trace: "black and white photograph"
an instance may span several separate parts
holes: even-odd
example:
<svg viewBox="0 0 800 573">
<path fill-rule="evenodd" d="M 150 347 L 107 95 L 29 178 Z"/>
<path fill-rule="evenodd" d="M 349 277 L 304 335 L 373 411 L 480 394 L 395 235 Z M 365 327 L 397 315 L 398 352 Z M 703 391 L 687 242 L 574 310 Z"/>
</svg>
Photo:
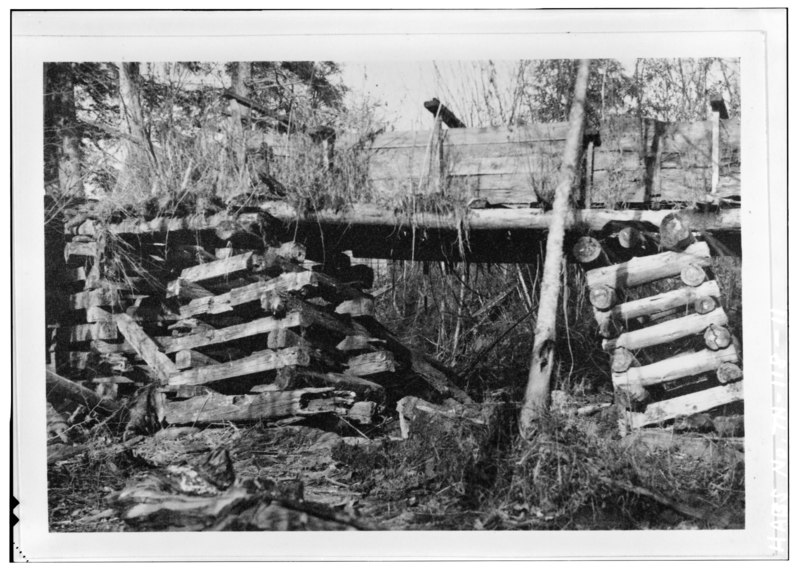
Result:
<svg viewBox="0 0 800 573">
<path fill-rule="evenodd" d="M 24 124 L 36 128 L 13 140 L 14 161 L 23 148 L 36 154 L 15 182 L 15 238 L 15 419 L 30 411 L 15 433 L 15 456 L 37 447 L 36 462 L 15 464 L 17 485 L 28 480 L 23 468 L 36 467 L 40 534 L 61 540 L 42 554 L 81 561 L 65 547 L 88 534 L 168 533 L 153 558 L 169 556 L 170 535 L 185 534 L 191 548 L 195 532 L 350 532 L 340 538 L 355 545 L 364 533 L 414 532 L 431 541 L 440 532 L 593 532 L 622 540 L 632 532 L 658 532 L 662 541 L 766 534 L 746 547 L 655 550 L 656 554 L 784 556 L 775 508 L 785 407 L 786 268 L 786 194 L 772 170 L 786 170 L 786 156 L 767 155 L 765 68 L 753 66 L 762 40 L 732 37 L 636 43 L 618 33 L 619 46 L 606 50 L 596 39 L 562 38 L 557 49 L 501 49 L 477 34 L 470 50 L 445 35 L 424 37 L 412 49 L 388 32 L 373 46 L 355 33 L 345 50 L 297 13 L 210 13 L 231 24 L 250 18 L 296 22 L 320 36 L 319 43 L 252 38 L 248 50 L 221 48 L 212 33 L 204 49 L 150 48 L 140 26 L 146 14 L 104 13 L 139 38 L 115 40 L 113 30 L 38 51 L 11 88 L 29 101 Z M 318 21 L 341 19 L 348 31 L 364 17 L 382 21 L 397 14 L 311 13 Z M 482 18 L 453 10 L 471 31 Z M 572 13 L 589 25 L 602 11 Z M 31 502 L 19 494 L 20 526 Z M 603 556 L 610 546 L 571 554 Z M 513 554 L 529 556 L 523 536 Z M 551 556 L 571 555 L 563 542 Z M 626 555 L 650 555 L 643 545 Z"/>
</svg>

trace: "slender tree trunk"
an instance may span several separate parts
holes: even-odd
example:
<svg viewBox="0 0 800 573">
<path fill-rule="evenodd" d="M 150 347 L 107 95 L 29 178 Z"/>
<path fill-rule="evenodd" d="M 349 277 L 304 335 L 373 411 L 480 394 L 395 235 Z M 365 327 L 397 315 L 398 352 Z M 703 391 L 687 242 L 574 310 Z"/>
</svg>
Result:
<svg viewBox="0 0 800 573">
<path fill-rule="evenodd" d="M 577 177 L 581 152 L 585 97 L 587 85 L 589 60 L 580 60 L 570 114 L 570 123 L 558 185 L 555 193 L 552 222 L 548 234 L 545 260 L 529 377 L 519 422 L 522 437 L 528 436 L 534 423 L 548 407 L 550 395 L 550 382 L 555 356 L 555 328 L 560 288 L 560 275 L 562 267 L 563 245 L 566 216 L 569 208 L 570 192 Z"/>
<path fill-rule="evenodd" d="M 73 70 L 71 63 L 53 63 L 45 65 L 44 71 L 45 75 L 45 172 L 46 186 L 53 191 L 56 181 L 59 195 L 82 197 L 84 193 L 81 164 L 82 160 L 81 138 L 82 134 L 77 121 L 75 102 Z"/>
<path fill-rule="evenodd" d="M 236 163 L 236 167 L 238 174 L 237 189 L 232 193 L 236 194 L 246 192 L 248 181 L 246 159 L 246 134 L 242 123 L 249 118 L 251 109 L 231 98 L 229 105 L 229 110 L 231 118 L 231 145 Z M 250 62 L 236 62 L 231 73 L 231 89 L 240 96 L 250 97 L 249 85 L 252 73 L 252 67 Z"/>
<path fill-rule="evenodd" d="M 123 129 L 129 137 L 123 146 L 122 165 L 122 179 L 138 181 L 141 185 L 143 168 L 149 171 L 151 183 L 151 194 L 155 195 L 161 192 L 162 185 L 158 161 L 144 119 L 144 115 L 141 100 L 141 77 L 139 71 L 139 64 L 134 62 L 122 62 L 118 64 L 119 78 L 119 89 L 120 111 Z"/>
</svg>

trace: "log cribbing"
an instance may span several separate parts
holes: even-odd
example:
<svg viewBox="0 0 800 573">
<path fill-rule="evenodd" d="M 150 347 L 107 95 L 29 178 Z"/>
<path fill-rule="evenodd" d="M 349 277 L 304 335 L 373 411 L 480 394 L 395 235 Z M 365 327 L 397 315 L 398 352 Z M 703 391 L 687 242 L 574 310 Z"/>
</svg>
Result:
<svg viewBox="0 0 800 573">
<path fill-rule="evenodd" d="M 662 383 L 715 370 L 722 364 L 726 362 L 736 362 L 738 358 L 738 353 L 733 345 L 725 349 L 717 351 L 705 349 L 691 354 L 672 357 L 652 364 L 630 369 L 624 373 L 612 373 L 612 380 L 615 386 L 641 385 L 645 387 Z"/>
<path fill-rule="evenodd" d="M 266 350 L 254 353 L 244 358 L 205 366 L 181 372 L 176 369 L 176 373 L 169 378 L 169 386 L 192 385 L 199 385 L 219 380 L 223 380 L 256 373 L 273 370 L 288 366 L 309 366 L 311 359 L 309 353 L 304 349 L 293 347 L 276 351 Z"/>
<path fill-rule="evenodd" d="M 665 400 L 648 405 L 643 413 L 631 412 L 625 412 L 624 418 L 629 428 L 636 429 L 648 425 L 663 422 L 679 416 L 684 416 L 704 411 L 743 399 L 743 382 L 736 382 L 731 384 L 723 385 Z"/>
<path fill-rule="evenodd" d="M 721 307 L 710 313 L 704 314 L 692 314 L 636 330 L 626 332 L 619 335 L 616 339 L 604 340 L 602 344 L 604 349 L 609 352 L 619 348 L 625 348 L 631 350 L 645 348 L 674 341 L 689 336 L 706 332 L 707 329 L 718 328 L 728 323 L 727 315 Z M 713 351 L 723 347 L 714 348 L 709 346 Z"/>
<path fill-rule="evenodd" d="M 596 311 L 595 316 L 598 323 L 601 327 L 615 319 L 624 324 L 629 321 L 640 317 L 651 316 L 658 313 L 669 311 L 673 309 L 688 308 L 694 305 L 695 311 L 702 314 L 712 311 L 716 306 L 715 298 L 720 297 L 720 290 L 716 281 L 706 281 L 698 287 L 686 287 L 649 297 L 623 303 L 607 311 Z"/>
<path fill-rule="evenodd" d="M 666 278 L 677 276 L 689 265 L 694 264 L 704 268 L 711 265 L 710 249 L 704 241 L 690 245 L 683 253 L 666 252 L 639 258 L 634 258 L 627 262 L 588 271 L 586 274 L 587 286 L 591 289 L 601 286 L 608 286 L 614 288 L 629 288 Z"/>
<path fill-rule="evenodd" d="M 161 382 L 164 383 L 173 375 L 179 372 L 175 365 L 165 354 L 161 352 L 156 344 L 133 319 L 133 318 L 126 314 L 114 314 L 114 320 L 118 329 L 127 342 L 135 349 L 137 353 L 153 370 L 158 376 Z"/>
</svg>

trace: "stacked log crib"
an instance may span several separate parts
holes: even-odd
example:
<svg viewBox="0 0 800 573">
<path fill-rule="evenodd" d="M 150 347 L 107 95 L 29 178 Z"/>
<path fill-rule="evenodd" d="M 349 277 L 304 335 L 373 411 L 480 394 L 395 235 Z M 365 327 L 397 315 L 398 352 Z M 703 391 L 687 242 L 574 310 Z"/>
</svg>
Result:
<svg viewBox="0 0 800 573">
<path fill-rule="evenodd" d="M 160 423 L 170 425 L 255 421 L 297 422 L 316 416 L 336 417 L 348 424 L 372 424 L 392 402 L 412 391 L 428 398 L 470 400 L 454 383 L 450 370 L 404 345 L 373 317 L 372 268 L 354 264 L 341 252 L 322 265 L 306 260 L 305 246 L 291 241 L 258 249 L 240 249 L 229 236 L 224 247 L 172 244 L 144 235 L 122 239 L 97 225 L 84 223 L 68 230 L 65 257 L 74 291 L 68 294 L 68 308 L 51 327 L 50 369 L 112 400 L 155 382 L 161 407 Z M 106 241 L 114 241 L 114 249 L 106 248 Z"/>
<path fill-rule="evenodd" d="M 586 269 L 585 277 L 603 347 L 609 354 L 612 381 L 620 410 L 620 428 L 623 435 L 632 430 L 673 420 L 738 402 L 743 399 L 739 342 L 728 329 L 728 316 L 720 304 L 720 289 L 711 272 L 711 249 L 706 241 L 698 241 L 680 217 L 665 217 L 659 232 L 650 232 L 627 226 L 601 239 L 582 237 L 573 247 L 573 255 Z M 637 294 L 643 288 L 655 293 L 648 296 Z"/>
</svg>

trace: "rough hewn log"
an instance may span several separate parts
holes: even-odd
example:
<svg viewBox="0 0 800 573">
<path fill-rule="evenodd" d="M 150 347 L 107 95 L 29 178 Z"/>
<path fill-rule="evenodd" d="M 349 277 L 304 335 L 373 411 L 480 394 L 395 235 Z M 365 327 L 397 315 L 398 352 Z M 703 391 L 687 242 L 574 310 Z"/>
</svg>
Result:
<svg viewBox="0 0 800 573">
<path fill-rule="evenodd" d="M 189 282 L 200 282 L 228 276 L 238 273 L 251 270 L 253 266 L 253 257 L 254 253 L 252 251 L 216 260 L 192 267 L 186 268 L 181 271 L 180 278 Z"/>
<path fill-rule="evenodd" d="M 114 340 L 118 338 L 118 334 L 117 327 L 113 321 L 104 321 L 85 324 L 68 327 L 62 329 L 66 332 L 68 342 L 71 343 L 85 342 L 95 340 Z"/>
<path fill-rule="evenodd" d="M 119 408 L 119 404 L 111 400 L 101 398 L 93 391 L 64 377 L 57 374 L 49 369 L 46 369 L 46 388 L 48 400 L 61 399 L 66 399 L 77 404 L 84 405 L 91 410 L 96 410 L 108 414 L 115 412 Z"/>
<path fill-rule="evenodd" d="M 372 298 L 361 297 L 356 299 L 345 301 L 341 303 L 336 307 L 335 312 L 342 315 L 348 315 L 352 317 L 367 316 L 374 316 L 374 302 Z"/>
<path fill-rule="evenodd" d="M 176 371 L 169 379 L 169 386 L 192 385 L 198 385 L 276 369 L 288 366 L 308 366 L 312 360 L 309 354 L 305 349 L 294 347 L 276 351 L 266 350 L 254 353 L 244 358 L 198 368 L 182 372 Z"/>
<path fill-rule="evenodd" d="M 170 424 L 187 424 L 232 421 L 251 421 L 327 413 L 338 413 L 345 414 L 354 401 L 353 394 L 345 391 L 338 391 L 331 388 L 309 388 L 299 390 L 241 395 L 237 396 L 218 394 L 194 397 L 184 401 L 165 403 L 165 421 Z M 309 402 L 313 400 L 313 406 L 309 409 Z"/>
<path fill-rule="evenodd" d="M 728 384 L 742 379 L 743 373 L 740 367 L 736 364 L 731 362 L 721 364 L 717 369 L 716 374 L 717 381 L 723 384 Z"/>
<path fill-rule="evenodd" d="M 456 385 L 457 378 L 451 370 L 434 359 L 412 348 L 406 346 L 390 331 L 380 323 L 367 317 L 354 320 L 354 325 L 357 329 L 359 334 L 371 336 L 385 341 L 387 348 L 404 363 L 408 364 L 412 372 L 419 377 L 442 396 L 451 397 L 463 403 L 471 403 L 472 400 L 467 393 Z"/>
<path fill-rule="evenodd" d="M 361 377 L 387 372 L 395 372 L 399 366 L 391 352 L 387 351 L 378 351 L 351 357 L 348 361 L 348 367 L 345 371 L 346 375 Z"/>
<path fill-rule="evenodd" d="M 703 314 L 714 309 L 716 305 L 713 297 L 720 297 L 719 285 L 714 281 L 708 281 L 695 288 L 687 287 L 636 300 L 623 303 L 605 312 L 594 312 L 598 323 L 601 327 L 612 320 L 617 320 L 623 324 L 636 318 L 650 316 L 675 309 L 686 308 L 694 304 L 696 313 Z"/>
<path fill-rule="evenodd" d="M 285 224 L 319 224 L 349 227 L 356 231 L 361 227 L 387 227 L 410 231 L 412 224 L 408 218 L 376 205 L 358 204 L 344 210 L 324 209 L 312 212 L 301 212 L 288 202 L 268 201 L 261 205 L 262 210 Z M 549 228 L 553 213 L 540 208 L 523 209 L 486 209 L 469 211 L 464 221 L 429 213 L 415 213 L 412 223 L 418 228 L 441 229 L 457 231 L 462 223 L 465 230 L 545 230 Z M 225 212 L 210 217 L 195 215 L 182 218 L 158 217 L 147 221 L 131 219 L 108 225 L 107 230 L 114 234 L 165 234 L 169 232 L 213 230 L 224 222 L 236 219 Z M 607 224 L 617 221 L 637 221 L 659 227 L 662 220 L 673 211 L 582 209 L 567 214 L 566 227 L 602 231 Z M 679 211 L 690 229 L 700 231 L 740 231 L 740 209 L 726 209 L 711 213 L 693 211 Z"/>
<path fill-rule="evenodd" d="M 174 363 L 164 354 L 159 350 L 156 344 L 128 314 L 116 314 L 114 317 L 117 327 L 127 342 L 135 349 L 137 353 L 153 370 L 158 376 L 162 383 L 166 382 L 171 376 L 179 372 Z"/>
<path fill-rule="evenodd" d="M 670 342 L 693 335 L 702 333 L 708 329 L 727 324 L 728 320 L 726 313 L 721 307 L 712 312 L 705 314 L 692 314 L 636 330 L 623 333 L 617 339 L 603 340 L 603 347 L 607 352 L 619 348 L 625 348 L 631 350 L 649 347 Z M 711 348 L 715 350 L 719 348 Z"/>
<path fill-rule="evenodd" d="M 203 314 L 218 314 L 231 311 L 234 307 L 261 300 L 263 296 L 276 292 L 298 293 L 302 296 L 306 292 L 314 295 L 316 290 L 323 296 L 333 302 L 340 302 L 349 298 L 370 297 L 360 291 L 341 284 L 325 275 L 311 271 L 286 273 L 264 282 L 253 283 L 242 287 L 235 288 L 226 293 L 210 297 L 205 297 L 193 300 L 180 308 L 180 316 L 187 317 Z"/>
<path fill-rule="evenodd" d="M 744 399 L 742 382 L 732 383 L 684 395 L 674 398 L 649 404 L 643 413 L 631 412 L 625 412 L 622 419 L 630 429 L 634 429 L 671 420 L 679 416 L 686 416 Z"/>
<path fill-rule="evenodd" d="M 615 386 L 621 386 L 639 384 L 645 387 L 662 383 L 715 370 L 722 364 L 726 362 L 737 362 L 738 354 L 733 345 L 723 350 L 713 351 L 706 349 L 690 354 L 673 357 L 648 365 L 630 369 L 626 372 L 612 374 L 612 380 Z"/>
<path fill-rule="evenodd" d="M 691 264 L 695 264 L 701 267 L 708 267 L 711 263 L 710 252 L 707 243 L 699 242 L 691 245 L 683 253 L 671 252 L 661 253 L 640 258 L 634 258 L 627 262 L 592 270 L 586 273 L 587 284 L 590 289 L 603 285 L 615 288 L 628 288 L 637 286 L 657 280 L 678 276 L 684 268 Z"/>
<path fill-rule="evenodd" d="M 193 350 L 181 350 L 176 353 L 175 362 L 176 367 L 180 370 L 185 370 L 219 363 L 218 361 L 208 356 Z"/>
</svg>

